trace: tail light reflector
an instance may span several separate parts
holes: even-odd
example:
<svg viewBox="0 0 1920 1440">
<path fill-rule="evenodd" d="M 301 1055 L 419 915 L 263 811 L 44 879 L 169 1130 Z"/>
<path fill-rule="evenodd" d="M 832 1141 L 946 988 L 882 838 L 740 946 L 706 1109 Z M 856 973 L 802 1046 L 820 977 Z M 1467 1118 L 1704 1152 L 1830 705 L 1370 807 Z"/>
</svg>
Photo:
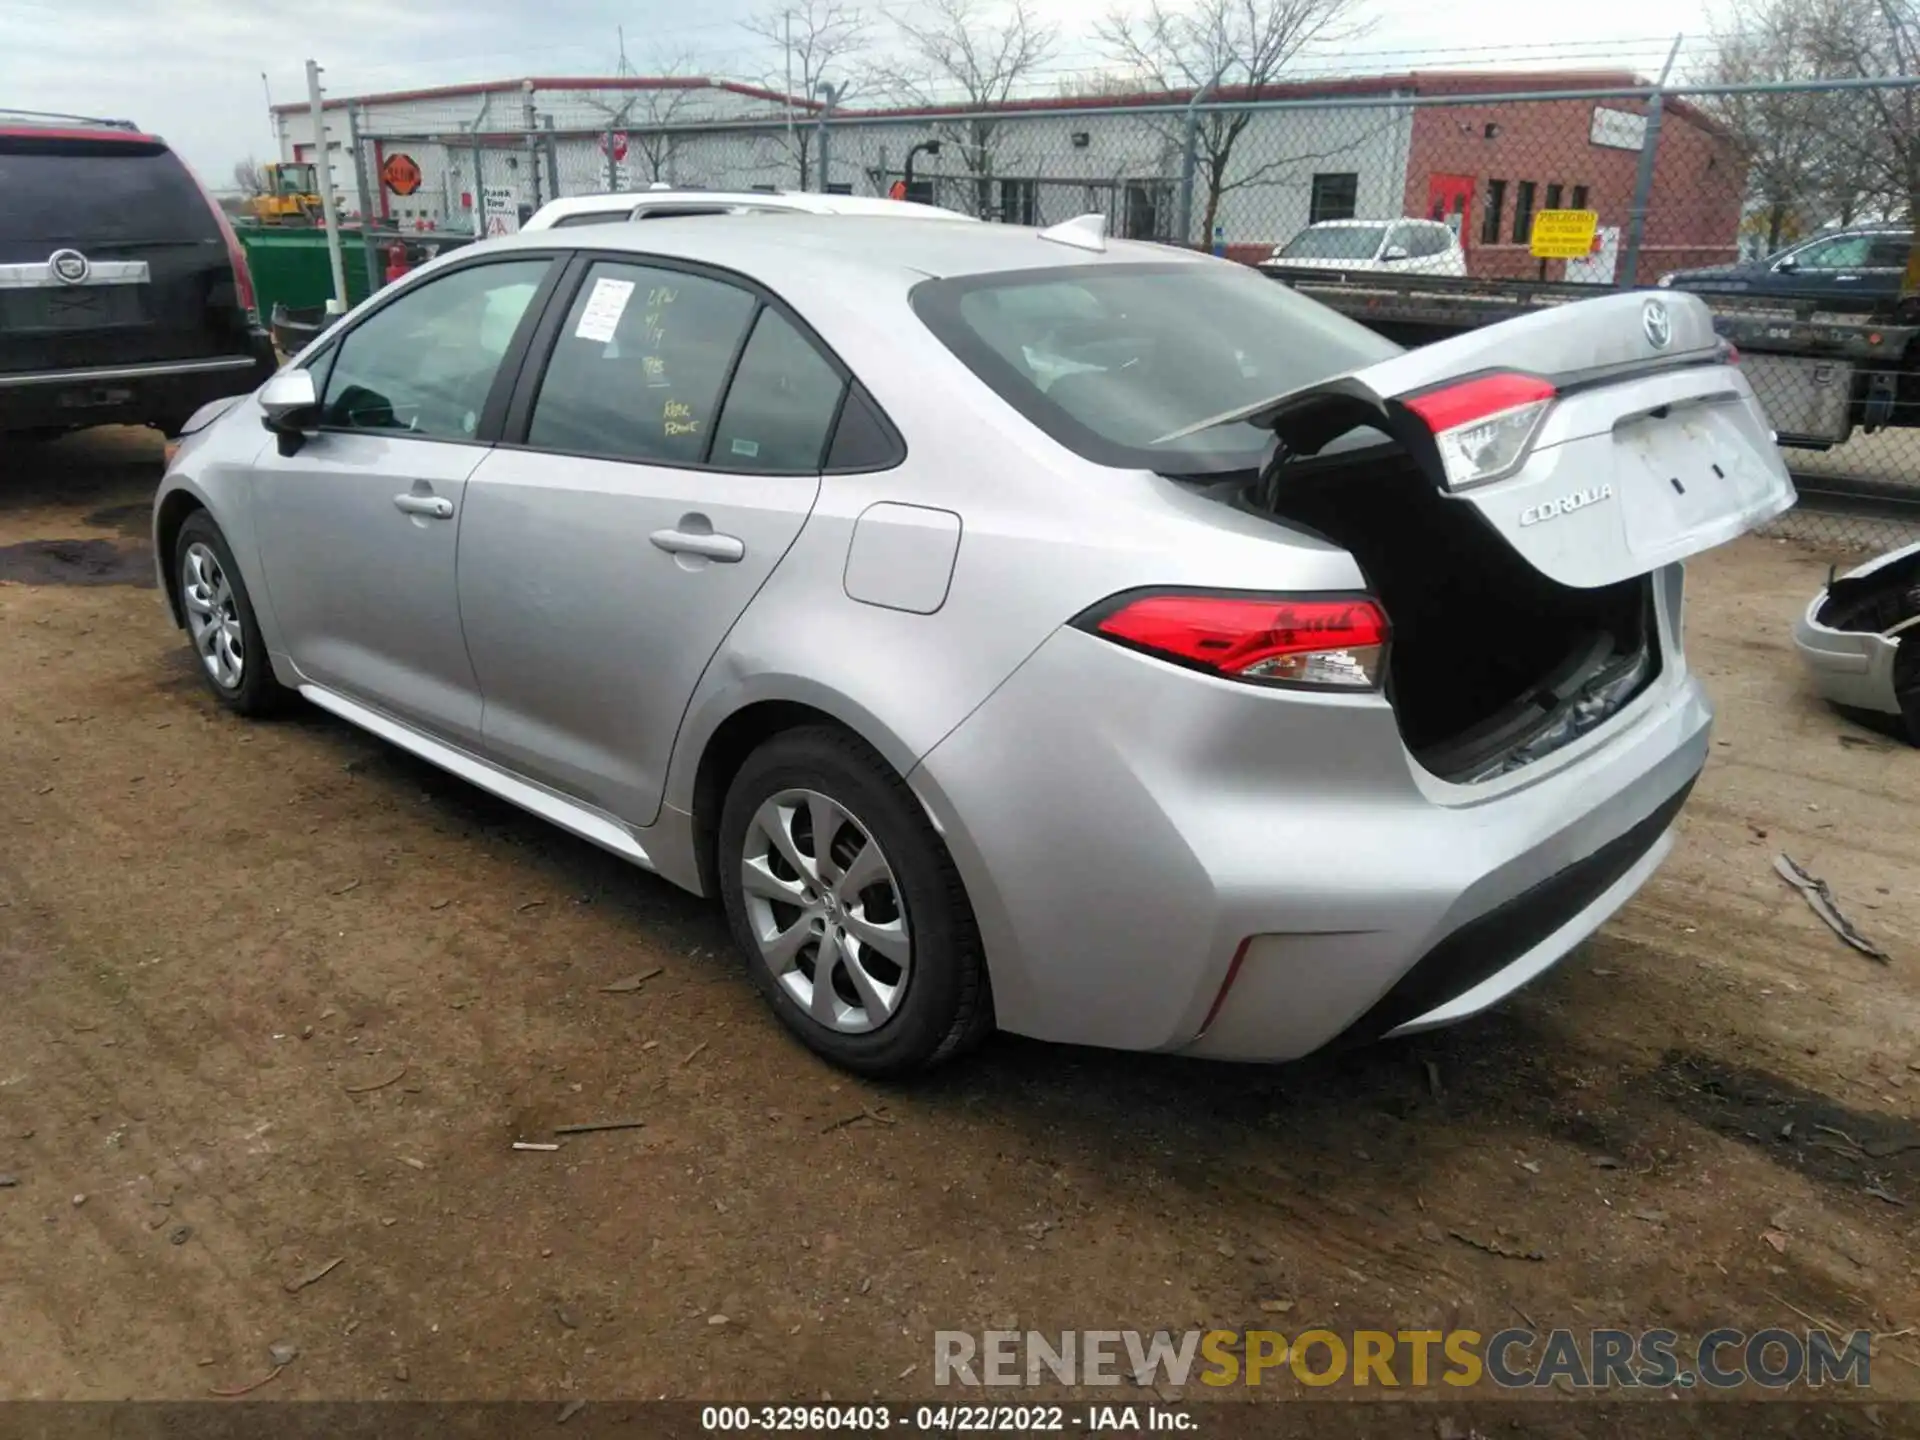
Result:
<svg viewBox="0 0 1920 1440">
<path fill-rule="evenodd" d="M 1551 381 L 1520 373 L 1499 373 L 1478 377 L 1407 397 L 1402 403 L 1429 426 L 1441 456 L 1449 488 L 1456 490 L 1497 479 L 1511 473 L 1524 459 L 1536 431 L 1558 393 Z"/>
<path fill-rule="evenodd" d="M 200 192 L 203 199 L 212 211 L 224 243 L 233 273 L 237 306 L 246 317 L 250 326 L 257 327 L 259 322 L 255 292 L 244 248 L 227 214 L 197 174 L 182 161 Z"/>
<path fill-rule="evenodd" d="M 1239 592 L 1170 592 L 1131 592 L 1094 609 L 1076 623 L 1096 634 L 1163 659 L 1233 679 L 1274 684 L 1343 689 L 1374 689 L 1379 685 L 1390 626 L 1378 603 L 1366 597 L 1266 596 Z"/>
</svg>

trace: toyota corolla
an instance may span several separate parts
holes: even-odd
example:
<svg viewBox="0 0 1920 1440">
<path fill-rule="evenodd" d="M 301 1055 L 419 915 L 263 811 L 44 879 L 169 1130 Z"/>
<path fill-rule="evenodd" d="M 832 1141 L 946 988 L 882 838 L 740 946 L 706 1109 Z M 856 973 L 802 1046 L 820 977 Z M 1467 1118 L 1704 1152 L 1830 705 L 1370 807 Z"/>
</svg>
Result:
<svg viewBox="0 0 1920 1440">
<path fill-rule="evenodd" d="M 995 1027 L 1058 1041 L 1253 1060 L 1436 1026 L 1479 1012 L 1552 966 L 1649 878 L 1706 755 L 1710 708 L 1681 647 L 1682 561 L 1786 509 L 1794 495 L 1750 390 L 1699 300 L 1678 294 L 1601 297 L 1408 352 L 1245 267 L 1161 247 L 1109 241 L 1092 218 L 1049 229 L 792 216 L 777 227 L 731 216 L 538 233 L 467 248 L 420 269 L 341 320 L 251 396 L 196 416 L 157 496 L 153 530 L 164 593 L 219 704 L 255 716 L 303 699 L 723 906 L 749 972 L 785 1025 L 819 1053 L 865 1074 L 907 1073 L 959 1054 Z"/>
</svg>

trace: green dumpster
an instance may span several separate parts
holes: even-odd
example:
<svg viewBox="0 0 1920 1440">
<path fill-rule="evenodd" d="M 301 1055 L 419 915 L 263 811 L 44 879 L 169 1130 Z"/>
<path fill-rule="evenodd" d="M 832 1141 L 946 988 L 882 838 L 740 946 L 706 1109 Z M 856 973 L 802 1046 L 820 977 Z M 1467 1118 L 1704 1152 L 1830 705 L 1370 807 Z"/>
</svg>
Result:
<svg viewBox="0 0 1920 1440">
<path fill-rule="evenodd" d="M 325 229 L 317 227 L 253 227 L 241 227 L 238 232 L 253 280 L 258 310 L 263 318 L 271 315 L 277 303 L 291 310 L 321 309 L 332 297 L 332 277 Z M 357 230 L 342 230 L 341 245 L 349 307 L 368 297 L 367 269 L 363 253 L 369 238 Z M 384 274 L 385 262 L 378 248 L 381 238 L 375 235 L 376 274 Z"/>
</svg>

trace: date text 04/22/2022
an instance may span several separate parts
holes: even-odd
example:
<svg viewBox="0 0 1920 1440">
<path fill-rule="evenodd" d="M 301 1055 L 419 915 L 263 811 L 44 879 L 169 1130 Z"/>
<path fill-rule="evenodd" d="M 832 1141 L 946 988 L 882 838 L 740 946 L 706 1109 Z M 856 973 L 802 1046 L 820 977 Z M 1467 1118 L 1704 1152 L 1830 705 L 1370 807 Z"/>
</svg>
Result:
<svg viewBox="0 0 1920 1440">
<path fill-rule="evenodd" d="M 935 1434 L 1085 1432 L 1188 1432 L 1198 1428 L 1193 1414 L 1178 1408 L 1120 1404 L 1065 1406 L 1049 1404 L 1021 1405 L 979 1405 L 959 1404 L 904 1406 L 874 1405 L 851 1406 L 814 1405 L 708 1406 L 701 1409 L 701 1429 L 714 1433 L 819 1432 L 865 1433 L 892 1430 Z"/>
</svg>

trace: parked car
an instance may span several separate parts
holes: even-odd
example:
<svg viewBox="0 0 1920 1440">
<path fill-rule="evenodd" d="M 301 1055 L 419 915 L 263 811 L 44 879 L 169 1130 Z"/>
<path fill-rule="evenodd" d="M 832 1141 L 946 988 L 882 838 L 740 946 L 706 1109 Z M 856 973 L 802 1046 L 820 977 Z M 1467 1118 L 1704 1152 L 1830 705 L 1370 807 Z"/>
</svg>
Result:
<svg viewBox="0 0 1920 1440">
<path fill-rule="evenodd" d="M 1466 276 L 1466 256 L 1456 233 L 1445 223 L 1422 219 L 1404 219 L 1391 221 L 1346 220 L 1324 221 L 1308 226 L 1283 245 L 1275 248 L 1265 265 L 1281 269 L 1339 270 L 1343 272 Z"/>
<path fill-rule="evenodd" d="M 1707 752 L 1710 707 L 1680 648 L 1681 561 L 1788 507 L 1794 494 L 1752 395 L 1697 298 L 1617 294 L 1490 327 L 1411 353 L 1230 261 L 1105 238 L 1097 216 L 1049 229 L 796 216 L 776 227 L 734 216 L 522 234 L 435 261 L 352 311 L 254 396 L 198 416 L 156 495 L 153 534 L 163 592 L 218 703 L 251 716 L 301 697 L 693 892 L 719 897 L 750 972 L 785 1025 L 822 1055 L 866 1074 L 905 1073 L 958 1054 L 995 1026 L 1056 1041 L 1267 1060 L 1460 1020 L 1544 972 L 1646 881 Z"/>
<path fill-rule="evenodd" d="M 642 192 L 571 196 L 551 200 L 534 212 L 521 229 L 527 231 L 638 220 L 725 214 L 760 213 L 837 214 L 949 220 L 972 219 L 959 212 L 903 200 L 807 192 L 719 192 L 662 188 Z"/>
<path fill-rule="evenodd" d="M 1767 257 L 1729 265 L 1682 270 L 1659 276 L 1658 286 L 1704 294 L 1738 294 L 1817 302 L 1831 310 L 1867 312 L 1897 302 L 1914 237 L 1908 227 L 1857 227 L 1826 234 L 1792 245 Z"/>
<path fill-rule="evenodd" d="M 1795 645 L 1819 692 L 1836 705 L 1889 721 L 1914 745 L 1920 745 L 1920 542 L 1892 551 L 1832 579 L 1815 597 L 1794 627 Z"/>
<path fill-rule="evenodd" d="M 171 433 L 208 400 L 248 392 L 273 372 L 276 361 L 257 317 L 245 258 L 227 218 L 163 141 L 123 122 L 0 111 L 0 431 L 48 435 L 101 423 L 149 424 Z"/>
</svg>

